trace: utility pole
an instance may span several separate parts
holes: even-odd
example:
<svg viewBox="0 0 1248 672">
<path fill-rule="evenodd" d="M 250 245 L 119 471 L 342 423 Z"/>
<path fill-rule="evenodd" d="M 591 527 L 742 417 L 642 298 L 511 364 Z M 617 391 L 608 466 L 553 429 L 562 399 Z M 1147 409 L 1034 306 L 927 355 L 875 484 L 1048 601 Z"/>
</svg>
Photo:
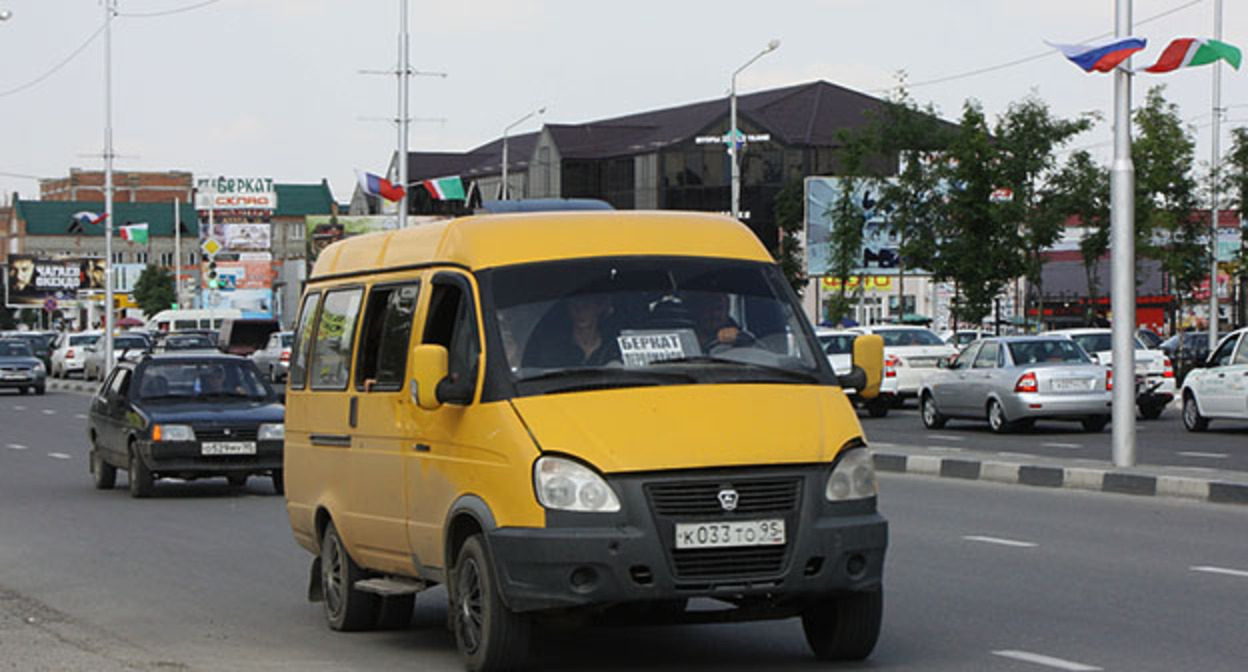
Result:
<svg viewBox="0 0 1248 672">
<path fill-rule="evenodd" d="M 111 371 L 113 366 L 114 294 L 114 274 L 112 252 L 112 231 L 114 224 L 114 202 L 113 167 L 114 157 L 112 117 L 111 68 L 111 22 L 115 13 L 115 0 L 104 0 L 105 22 L 104 36 L 105 44 L 105 128 L 104 149 L 105 171 L 105 217 L 104 221 L 105 235 L 105 258 L 106 277 L 105 281 L 104 368 L 105 374 Z"/>
<path fill-rule="evenodd" d="M 1112 367 L 1113 379 L 1112 408 L 1112 455 L 1114 465 L 1120 467 L 1134 466 L 1136 453 L 1134 337 L 1136 317 L 1136 293 L 1134 273 L 1135 248 L 1134 243 L 1134 168 L 1131 153 L 1131 77 L 1128 59 L 1114 71 L 1114 156 L 1111 171 L 1111 218 L 1112 284 L 1111 308 L 1113 313 L 1112 328 Z M 1116 0 L 1115 38 L 1122 40 L 1130 36 L 1132 29 L 1132 0 Z"/>
<path fill-rule="evenodd" d="M 1211 202 L 1210 245 L 1211 253 L 1209 291 L 1209 351 L 1213 352 L 1218 342 L 1219 324 L 1219 301 L 1217 289 L 1218 265 L 1217 251 L 1218 246 L 1219 194 L 1220 140 L 1220 128 L 1223 111 L 1221 107 L 1221 80 L 1222 60 L 1218 58 L 1213 67 L 1213 85 L 1212 102 L 1213 122 L 1212 126 L 1211 191 Z M 1214 40 L 1222 41 L 1222 0 L 1215 0 L 1214 9 Z"/>
</svg>

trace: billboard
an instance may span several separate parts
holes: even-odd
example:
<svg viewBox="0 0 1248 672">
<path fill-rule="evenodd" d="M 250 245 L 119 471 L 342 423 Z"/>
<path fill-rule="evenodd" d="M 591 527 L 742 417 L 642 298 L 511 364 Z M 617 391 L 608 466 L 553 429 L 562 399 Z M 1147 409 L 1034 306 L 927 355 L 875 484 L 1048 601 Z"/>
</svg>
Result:
<svg viewBox="0 0 1248 672">
<path fill-rule="evenodd" d="M 201 309 L 220 309 L 235 308 L 241 310 L 244 317 L 253 318 L 268 318 L 273 316 L 273 293 L 271 289 L 243 289 L 230 291 L 212 290 L 204 290 L 201 294 Z"/>
<path fill-rule="evenodd" d="M 860 180 L 851 198 L 864 219 L 863 243 L 856 256 L 857 262 L 852 272 L 856 275 L 897 275 L 900 258 L 900 239 L 890 223 L 889 214 L 878 206 L 881 188 L 892 180 Z M 809 276 L 833 275 L 831 240 L 833 211 L 843 192 L 843 179 L 834 177 L 808 177 L 805 183 L 806 271 Z"/>
<path fill-rule="evenodd" d="M 222 226 L 225 248 L 232 251 L 268 251 L 271 246 L 270 234 L 271 230 L 270 224 L 264 223 L 227 223 Z"/>
<path fill-rule="evenodd" d="M 253 211 L 272 211 L 276 209 L 277 197 L 273 177 L 233 177 L 220 176 L 196 179 L 195 209 L 202 211 L 212 210 L 217 211 L 244 210 Z"/>
<path fill-rule="evenodd" d="M 328 216 L 306 216 L 307 232 L 307 259 L 309 266 L 314 264 L 321 250 L 334 242 L 349 237 L 363 234 L 397 229 L 398 225 L 397 216 L 392 215 L 370 216 L 339 216 L 332 215 Z M 434 218 L 409 217 L 409 222 L 416 220 L 429 220 Z"/>
<path fill-rule="evenodd" d="M 15 307 L 41 307 L 49 297 L 60 301 L 77 299 L 78 290 L 103 290 L 105 286 L 105 264 L 104 259 L 79 258 L 45 259 L 36 255 L 22 254 L 10 254 L 8 258 L 6 278 L 7 291 L 6 304 Z"/>
</svg>

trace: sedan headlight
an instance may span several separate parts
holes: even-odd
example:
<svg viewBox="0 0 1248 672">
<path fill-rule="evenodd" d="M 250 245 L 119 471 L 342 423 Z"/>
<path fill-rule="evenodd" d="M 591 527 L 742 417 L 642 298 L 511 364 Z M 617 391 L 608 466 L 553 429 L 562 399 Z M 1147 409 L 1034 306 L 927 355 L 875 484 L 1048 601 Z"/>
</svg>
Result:
<svg viewBox="0 0 1248 672">
<path fill-rule="evenodd" d="M 870 451 L 865 447 L 851 449 L 843 453 L 827 480 L 825 495 L 828 501 L 844 501 L 874 497 L 877 493 L 877 488 L 874 467 Z"/>
<path fill-rule="evenodd" d="M 42 362 L 37 362 L 34 366 L 34 371 L 38 374 L 46 374 L 46 368 Z"/>
<path fill-rule="evenodd" d="M 620 510 L 619 501 L 611 488 L 602 477 L 586 466 L 566 458 L 545 455 L 536 461 L 534 469 L 534 486 L 539 503 L 549 509 L 585 512 L 616 512 Z"/>
<path fill-rule="evenodd" d="M 195 440 L 195 435 L 191 427 L 187 425 L 167 424 L 158 424 L 153 426 L 152 433 L 152 440 L 159 442 L 183 442 Z"/>
<path fill-rule="evenodd" d="M 258 440 L 264 441 L 275 440 L 284 440 L 284 423 L 274 423 L 270 424 L 260 424 L 258 432 Z"/>
</svg>

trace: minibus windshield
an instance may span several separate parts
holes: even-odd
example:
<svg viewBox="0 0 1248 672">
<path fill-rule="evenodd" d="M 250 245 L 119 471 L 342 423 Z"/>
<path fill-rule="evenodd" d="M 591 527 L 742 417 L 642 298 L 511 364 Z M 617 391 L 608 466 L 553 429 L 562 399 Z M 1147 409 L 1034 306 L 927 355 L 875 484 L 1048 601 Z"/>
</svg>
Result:
<svg viewBox="0 0 1248 672">
<path fill-rule="evenodd" d="M 517 383 L 543 382 L 543 393 L 593 385 L 617 386 L 733 382 L 822 383 L 832 379 L 814 353 L 820 352 L 778 270 L 773 265 L 737 260 L 666 257 L 628 257 L 566 260 L 504 267 L 489 272 L 493 308 L 486 307 L 487 322 L 492 315 L 508 369 Z"/>
</svg>

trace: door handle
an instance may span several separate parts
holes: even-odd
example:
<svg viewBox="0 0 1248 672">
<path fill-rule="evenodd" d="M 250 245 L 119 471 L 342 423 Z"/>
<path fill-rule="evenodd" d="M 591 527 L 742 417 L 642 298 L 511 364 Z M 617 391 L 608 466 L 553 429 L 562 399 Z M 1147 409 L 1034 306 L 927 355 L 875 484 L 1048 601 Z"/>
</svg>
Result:
<svg viewBox="0 0 1248 672">
<path fill-rule="evenodd" d="M 311 444 L 316 445 L 334 447 L 351 447 L 351 437 L 347 435 L 313 434 L 309 437 Z"/>
<path fill-rule="evenodd" d="M 413 446 L 414 452 L 431 452 L 431 447 L 427 444 L 422 443 L 418 443 Z"/>
<path fill-rule="evenodd" d="M 358 396 L 351 396 L 349 404 L 349 426 L 356 429 L 358 420 Z"/>
</svg>

